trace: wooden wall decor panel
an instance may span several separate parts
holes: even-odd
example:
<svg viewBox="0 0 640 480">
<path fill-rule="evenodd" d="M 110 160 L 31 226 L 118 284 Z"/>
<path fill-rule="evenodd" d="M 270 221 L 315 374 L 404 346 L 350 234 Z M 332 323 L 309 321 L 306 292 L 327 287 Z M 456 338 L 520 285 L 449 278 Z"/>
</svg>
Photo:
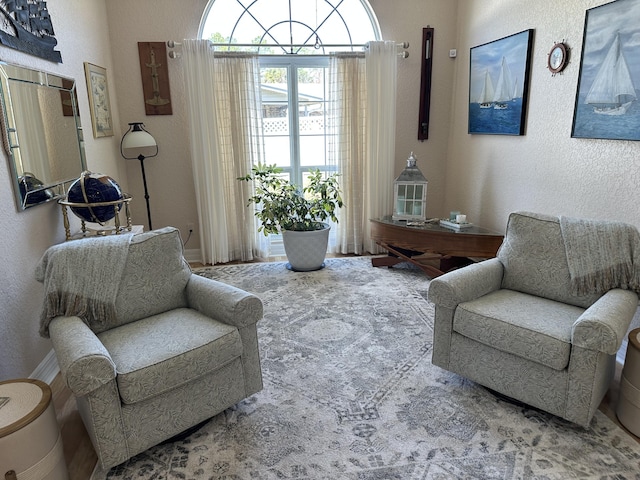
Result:
<svg viewBox="0 0 640 480">
<path fill-rule="evenodd" d="M 172 106 L 170 92 L 170 87 L 167 63 L 167 57 L 166 46 L 164 42 L 138 42 L 138 46 L 146 115 L 172 115 Z"/>
</svg>

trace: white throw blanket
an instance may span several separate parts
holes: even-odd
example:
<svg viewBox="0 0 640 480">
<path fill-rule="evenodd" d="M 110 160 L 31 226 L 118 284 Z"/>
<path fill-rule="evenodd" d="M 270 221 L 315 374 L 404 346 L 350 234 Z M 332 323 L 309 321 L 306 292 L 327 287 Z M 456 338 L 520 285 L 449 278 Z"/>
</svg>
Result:
<svg viewBox="0 0 640 480">
<path fill-rule="evenodd" d="M 565 246 L 573 293 L 577 295 L 584 295 L 604 292 L 613 288 L 619 288 L 632 290 L 640 294 L 640 234 L 635 226 L 620 222 L 580 219 L 560 217 L 560 225 Z"/>
<path fill-rule="evenodd" d="M 94 237 L 68 242 L 50 247 L 44 254 L 36 268 L 36 279 L 44 284 L 45 297 L 40 322 L 40 335 L 49 338 L 48 326 L 51 320 L 57 316 L 77 316 L 90 326 L 98 326 L 116 317 L 115 303 L 123 271 L 126 263 L 129 245 L 133 234 L 123 234 L 103 237 Z"/>
</svg>

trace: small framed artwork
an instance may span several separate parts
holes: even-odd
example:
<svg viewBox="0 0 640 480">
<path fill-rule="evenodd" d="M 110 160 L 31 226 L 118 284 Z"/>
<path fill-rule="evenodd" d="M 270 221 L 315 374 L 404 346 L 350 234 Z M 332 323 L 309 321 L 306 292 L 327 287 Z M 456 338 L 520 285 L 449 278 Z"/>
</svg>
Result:
<svg viewBox="0 0 640 480">
<path fill-rule="evenodd" d="M 530 29 L 470 49 L 469 113 L 468 133 L 474 134 L 524 135 L 534 30 Z"/>
<path fill-rule="evenodd" d="M 165 42 L 138 42 L 139 57 L 146 115 L 172 115 L 172 107 L 167 62 L 166 46 Z"/>
<path fill-rule="evenodd" d="M 640 0 L 618 0 L 586 11 L 582 55 L 574 111 L 572 137 L 620 140 L 640 140 L 640 107 L 636 88 L 640 87 L 640 52 L 637 47 L 640 30 Z"/>
<path fill-rule="evenodd" d="M 113 129 L 106 69 L 84 61 L 85 74 L 87 86 L 94 138 L 113 136 Z"/>
</svg>

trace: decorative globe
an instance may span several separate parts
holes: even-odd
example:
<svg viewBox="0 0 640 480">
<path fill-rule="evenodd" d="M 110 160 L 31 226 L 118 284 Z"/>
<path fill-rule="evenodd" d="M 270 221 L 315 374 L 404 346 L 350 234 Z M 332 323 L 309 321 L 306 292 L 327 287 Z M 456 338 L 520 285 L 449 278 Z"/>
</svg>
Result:
<svg viewBox="0 0 640 480">
<path fill-rule="evenodd" d="M 113 203 L 109 205 L 90 205 L 95 203 L 99 204 L 107 202 L 116 202 L 124 198 L 123 194 L 117 182 L 107 175 L 85 171 L 80 177 L 71 184 L 67 196 L 67 200 L 72 203 L 87 204 L 87 207 L 72 206 L 71 209 L 75 215 L 87 222 L 102 224 L 112 219 L 122 207 L 122 203 Z"/>
</svg>

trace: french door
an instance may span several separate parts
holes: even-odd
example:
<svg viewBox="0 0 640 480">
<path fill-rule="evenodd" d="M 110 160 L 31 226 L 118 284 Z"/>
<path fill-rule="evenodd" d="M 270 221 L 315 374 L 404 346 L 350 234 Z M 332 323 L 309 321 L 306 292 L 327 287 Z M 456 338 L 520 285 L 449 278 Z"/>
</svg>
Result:
<svg viewBox="0 0 640 480">
<path fill-rule="evenodd" d="M 328 163 L 329 136 L 327 126 L 328 57 L 314 56 L 262 56 L 260 60 L 261 75 L 264 155 L 265 163 L 278 165 L 293 183 L 303 186 L 309 171 L 318 168 L 326 173 L 333 170 Z"/>
</svg>

